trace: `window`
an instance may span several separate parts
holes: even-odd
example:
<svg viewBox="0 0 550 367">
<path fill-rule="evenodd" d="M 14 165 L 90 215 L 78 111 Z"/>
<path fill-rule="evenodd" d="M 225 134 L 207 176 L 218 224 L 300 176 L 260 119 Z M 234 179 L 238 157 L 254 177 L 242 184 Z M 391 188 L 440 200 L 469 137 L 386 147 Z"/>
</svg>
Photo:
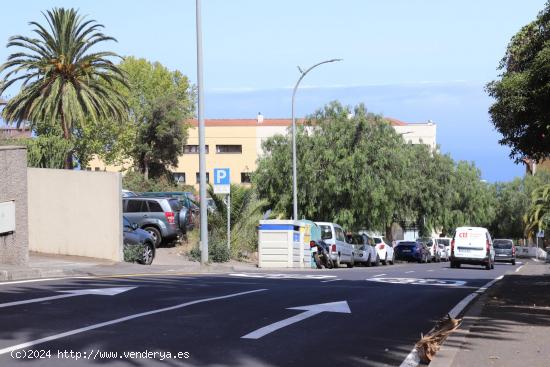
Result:
<svg viewBox="0 0 550 367">
<path fill-rule="evenodd" d="M 173 174 L 172 173 L 174 181 L 178 184 L 185 184 L 186 180 L 185 173 L 183 172 L 175 172 Z"/>
<path fill-rule="evenodd" d="M 142 200 L 128 200 L 127 203 L 125 212 L 130 213 L 146 212 L 148 211 L 144 201 Z"/>
<path fill-rule="evenodd" d="M 94 170 L 96 171 L 100 171 L 100 168 L 99 167 L 95 167 Z"/>
<path fill-rule="evenodd" d="M 199 184 L 200 182 L 200 174 L 198 171 L 196 174 L 196 183 Z M 206 182 L 209 183 L 209 172 L 206 172 Z"/>
<path fill-rule="evenodd" d="M 185 145 L 183 154 L 199 154 L 199 145 Z M 209 146 L 207 145 L 205 145 L 205 153 L 208 154 L 209 152 Z"/>
<path fill-rule="evenodd" d="M 251 174 L 248 172 L 241 172 L 241 183 L 251 183 Z"/>
<path fill-rule="evenodd" d="M 242 145 L 216 145 L 216 153 L 219 154 L 241 154 L 242 152 Z"/>
<path fill-rule="evenodd" d="M 320 226 L 321 232 L 321 238 L 324 240 L 328 239 L 332 239 L 332 231 L 330 226 L 326 225 L 322 225 Z"/>
<path fill-rule="evenodd" d="M 149 211 L 152 212 L 163 212 L 161 205 L 158 202 L 154 201 L 148 201 L 149 207 Z"/>
<path fill-rule="evenodd" d="M 345 236 L 343 230 L 341 228 L 337 227 L 335 227 L 336 240 L 337 239 L 339 241 L 346 242 Z"/>
</svg>

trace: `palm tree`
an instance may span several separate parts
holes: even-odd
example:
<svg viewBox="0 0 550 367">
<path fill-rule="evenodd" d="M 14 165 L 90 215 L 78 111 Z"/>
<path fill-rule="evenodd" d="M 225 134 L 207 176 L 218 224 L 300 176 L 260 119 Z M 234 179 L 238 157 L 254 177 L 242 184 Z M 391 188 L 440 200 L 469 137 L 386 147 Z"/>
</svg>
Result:
<svg viewBox="0 0 550 367">
<path fill-rule="evenodd" d="M 544 230 L 550 222 L 550 184 L 546 184 L 541 186 L 532 192 L 531 204 L 527 214 L 523 217 L 526 224 L 526 231 L 528 236 L 533 231 L 537 231 Z"/>
<path fill-rule="evenodd" d="M 7 47 L 16 47 L 24 49 L 10 55 L 7 60 L 0 68 L 0 72 L 6 71 L 4 82 L 0 88 L 0 94 L 14 83 L 19 81 L 23 83 L 18 95 L 9 100 L 2 113 L 2 117 L 9 122 L 15 122 L 18 128 L 23 121 L 28 121 L 34 128 L 39 124 L 60 124 L 65 139 L 71 140 L 73 127 L 87 122 L 108 119 L 121 122 L 127 115 L 128 108 L 124 99 L 114 87 L 116 81 L 126 86 L 124 75 L 110 59 L 119 56 L 112 52 L 89 52 L 92 47 L 101 42 L 115 40 L 101 32 L 103 25 L 79 15 L 75 9 L 56 8 L 43 14 L 48 24 L 46 28 L 37 22 L 29 22 L 36 38 L 17 35 L 10 38 Z M 72 150 L 66 157 L 65 168 L 72 169 L 73 160 Z"/>
</svg>

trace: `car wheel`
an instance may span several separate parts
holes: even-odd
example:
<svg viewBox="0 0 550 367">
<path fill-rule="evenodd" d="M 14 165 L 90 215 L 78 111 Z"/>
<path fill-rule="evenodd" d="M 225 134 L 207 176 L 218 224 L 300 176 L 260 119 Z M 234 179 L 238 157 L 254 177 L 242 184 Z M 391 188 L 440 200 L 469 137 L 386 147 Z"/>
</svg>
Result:
<svg viewBox="0 0 550 367">
<path fill-rule="evenodd" d="M 148 242 L 143 245 L 144 248 L 142 254 L 141 264 L 147 265 L 151 265 L 153 261 L 154 255 L 154 245 Z"/>
<path fill-rule="evenodd" d="M 378 255 L 376 255 L 376 258 L 374 264 L 373 262 L 373 266 L 379 266 L 380 264 L 380 260 Z"/>
<path fill-rule="evenodd" d="M 353 255 L 350 262 L 346 264 L 348 268 L 353 268 L 354 266 L 354 262 Z"/>
<path fill-rule="evenodd" d="M 338 253 L 334 266 L 335 268 L 339 268 L 341 265 L 340 253 L 339 255 Z"/>
<path fill-rule="evenodd" d="M 386 259 L 382 260 L 382 263 L 384 266 L 388 264 L 387 258 L 387 254 L 386 252 L 385 258 Z"/>
<path fill-rule="evenodd" d="M 511 264 L 513 265 L 517 264 L 516 263 L 515 259 L 511 261 Z"/>
<path fill-rule="evenodd" d="M 157 247 L 159 247 L 162 241 L 162 236 L 159 230 L 154 227 L 144 227 L 143 229 L 149 233 L 150 233 L 154 242 L 154 246 Z"/>
<path fill-rule="evenodd" d="M 487 270 L 491 270 L 492 266 L 491 268 L 491 262 L 489 259 L 488 261 L 485 265 L 485 269 Z"/>
</svg>

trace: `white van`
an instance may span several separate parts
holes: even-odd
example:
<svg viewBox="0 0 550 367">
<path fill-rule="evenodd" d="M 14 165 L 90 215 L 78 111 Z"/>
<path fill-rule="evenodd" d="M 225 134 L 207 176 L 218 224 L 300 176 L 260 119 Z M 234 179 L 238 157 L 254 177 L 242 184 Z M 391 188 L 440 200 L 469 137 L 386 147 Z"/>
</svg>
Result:
<svg viewBox="0 0 550 367">
<path fill-rule="evenodd" d="M 486 228 L 478 227 L 458 227 L 451 242 L 451 268 L 459 268 L 463 264 L 483 265 L 487 270 L 494 269 L 495 253 L 492 238 Z"/>
<path fill-rule="evenodd" d="M 346 242 L 345 234 L 342 228 L 338 224 L 327 222 L 314 222 L 320 227 L 322 240 L 329 246 L 331 259 L 335 262 L 335 267 L 339 267 L 344 262 L 350 268 L 354 266 L 353 249 L 352 244 Z"/>
</svg>

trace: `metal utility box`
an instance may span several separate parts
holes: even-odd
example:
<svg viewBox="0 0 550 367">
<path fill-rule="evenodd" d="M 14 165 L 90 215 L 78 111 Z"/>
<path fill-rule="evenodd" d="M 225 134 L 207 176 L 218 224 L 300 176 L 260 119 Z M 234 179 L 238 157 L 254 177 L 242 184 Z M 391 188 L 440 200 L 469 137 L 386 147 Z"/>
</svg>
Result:
<svg viewBox="0 0 550 367">
<path fill-rule="evenodd" d="M 15 201 L 8 201 L 6 202 L 0 202 L 0 235 L 11 233 L 15 231 Z"/>
<path fill-rule="evenodd" d="M 288 220 L 261 220 L 259 227 L 259 242 L 258 246 L 259 262 L 258 266 L 265 268 L 281 268 L 304 267 L 302 238 L 300 228 L 302 224 L 298 221 Z"/>
</svg>

